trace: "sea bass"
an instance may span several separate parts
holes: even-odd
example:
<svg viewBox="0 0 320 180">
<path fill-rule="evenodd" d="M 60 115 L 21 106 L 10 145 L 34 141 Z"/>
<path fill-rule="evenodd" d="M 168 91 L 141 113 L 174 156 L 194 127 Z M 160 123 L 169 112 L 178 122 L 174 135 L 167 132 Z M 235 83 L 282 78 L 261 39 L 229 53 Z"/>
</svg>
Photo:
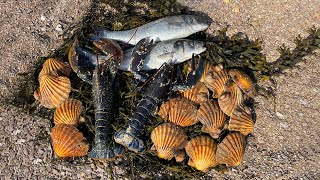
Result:
<svg viewBox="0 0 320 180">
<path fill-rule="evenodd" d="M 172 64 L 178 64 L 183 62 L 191 58 L 193 54 L 199 54 L 205 51 L 204 42 L 186 39 L 175 39 L 177 40 L 163 41 L 158 43 L 152 46 L 150 52 L 146 57 L 140 69 L 141 71 L 145 71 L 155 69 L 159 69 L 163 63 Z M 131 59 L 131 55 L 133 48 L 132 48 L 125 51 L 125 58 L 123 59 L 119 68 L 121 70 L 130 71 Z"/>
<path fill-rule="evenodd" d="M 97 29 L 91 39 L 94 40 L 105 38 L 114 40 L 119 41 L 130 44 L 135 45 L 142 39 L 148 37 L 155 42 L 164 41 L 173 39 L 177 39 L 186 37 L 194 33 L 207 29 L 210 23 L 204 22 L 200 20 L 197 16 L 189 15 L 178 15 L 176 16 L 171 16 L 165 17 L 130 30 L 120 31 L 111 31 L 104 28 Z"/>
</svg>

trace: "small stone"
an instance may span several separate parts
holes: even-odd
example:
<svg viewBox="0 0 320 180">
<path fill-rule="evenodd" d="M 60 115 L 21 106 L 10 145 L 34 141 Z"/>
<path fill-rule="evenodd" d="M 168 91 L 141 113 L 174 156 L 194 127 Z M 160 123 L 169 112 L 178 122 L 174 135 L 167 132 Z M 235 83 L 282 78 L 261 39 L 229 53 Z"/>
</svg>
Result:
<svg viewBox="0 0 320 180">
<path fill-rule="evenodd" d="M 32 164 L 34 164 L 35 165 L 41 162 L 42 162 L 42 160 L 38 158 L 34 160 L 33 159 Z"/>
<path fill-rule="evenodd" d="M 56 31 L 61 32 L 62 32 L 62 25 L 58 24 L 55 29 Z"/>
<path fill-rule="evenodd" d="M 60 175 L 58 171 L 59 170 L 53 169 L 52 168 L 52 173 L 56 175 Z"/>
<path fill-rule="evenodd" d="M 26 140 L 24 139 L 18 139 L 16 143 L 16 144 L 20 145 L 26 142 Z"/>
<path fill-rule="evenodd" d="M 42 20 L 40 21 L 45 21 L 47 18 L 43 15 L 41 15 L 40 19 Z"/>
<path fill-rule="evenodd" d="M 290 126 L 288 124 L 284 122 L 280 122 L 280 128 L 286 129 Z"/>
<path fill-rule="evenodd" d="M 276 112 L 277 117 L 281 119 L 284 119 L 284 115 L 278 112 Z"/>
<path fill-rule="evenodd" d="M 225 0 L 223 1 L 227 4 L 230 3 L 230 0 Z"/>
<path fill-rule="evenodd" d="M 235 7 L 234 10 L 235 13 L 239 13 L 240 11 L 239 7 Z"/>
<path fill-rule="evenodd" d="M 43 32 L 47 31 L 46 30 L 46 28 L 43 27 L 39 29 L 42 31 Z"/>
<path fill-rule="evenodd" d="M 14 130 L 12 134 L 15 135 L 19 134 L 21 131 L 19 129 L 15 129 L 17 130 Z"/>
</svg>

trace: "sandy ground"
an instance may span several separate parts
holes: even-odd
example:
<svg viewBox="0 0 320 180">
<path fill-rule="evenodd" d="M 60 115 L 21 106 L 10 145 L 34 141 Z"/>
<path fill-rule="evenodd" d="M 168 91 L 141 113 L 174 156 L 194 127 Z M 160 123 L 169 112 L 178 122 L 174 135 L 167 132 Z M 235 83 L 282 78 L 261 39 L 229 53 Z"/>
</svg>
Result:
<svg viewBox="0 0 320 180">
<path fill-rule="evenodd" d="M 277 83 L 276 100 L 268 100 L 262 97 L 257 97 L 257 121 L 254 132 L 249 139 L 243 163 L 239 167 L 233 168 L 223 174 L 214 170 L 209 174 L 220 179 L 258 178 L 271 179 L 285 179 L 292 178 L 315 179 L 320 178 L 320 136 L 320 111 L 320 78 L 318 74 L 320 70 L 319 51 L 316 55 L 307 57 L 305 63 L 301 63 L 299 68 L 290 71 L 276 78 Z M 61 33 L 66 24 L 79 20 L 90 5 L 90 0 L 71 0 L 43 1 L 39 0 L 27 1 L 0 0 L 0 20 L 1 24 L 0 35 L 1 42 L 0 47 L 0 99 L 9 96 L 17 87 L 18 73 L 24 73 L 30 70 L 38 57 L 46 55 L 62 43 Z M 200 1 L 190 0 L 181 2 L 192 10 L 207 13 L 214 21 L 208 32 L 230 25 L 230 34 L 240 31 L 246 33 L 251 39 L 262 38 L 264 51 L 271 62 L 279 56 L 276 49 L 283 43 L 293 48 L 293 40 L 298 34 L 307 35 L 306 30 L 313 25 L 319 27 L 320 19 L 320 1 L 316 0 L 264 1 L 238 1 L 226 0 L 217 2 L 206 0 Z M 50 144 L 45 139 L 50 131 L 50 123 L 48 119 L 28 116 L 16 107 L 0 104 L 0 179 L 35 178 L 57 178 L 68 177 L 74 179 L 99 177 L 105 179 L 109 178 L 105 172 L 105 167 L 89 163 L 78 166 L 67 163 L 62 163 L 52 158 L 53 154 Z M 114 173 L 120 175 L 123 171 L 116 166 Z"/>
</svg>

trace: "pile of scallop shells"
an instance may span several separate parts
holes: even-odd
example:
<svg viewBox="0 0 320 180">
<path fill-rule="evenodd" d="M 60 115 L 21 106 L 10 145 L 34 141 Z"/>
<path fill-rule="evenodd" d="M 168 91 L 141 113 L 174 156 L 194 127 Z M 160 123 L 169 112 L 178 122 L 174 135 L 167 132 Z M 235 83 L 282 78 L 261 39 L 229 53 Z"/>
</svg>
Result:
<svg viewBox="0 0 320 180">
<path fill-rule="evenodd" d="M 207 64 L 205 73 L 198 84 L 189 90 L 182 92 L 180 96 L 175 98 L 170 99 L 161 105 L 158 114 L 166 123 L 157 126 L 151 133 L 151 139 L 153 143 L 151 150 L 156 152 L 159 158 L 170 160 L 175 157 L 176 161 L 180 162 L 184 160 L 185 152 L 189 157 L 188 165 L 204 172 L 206 172 L 211 168 L 224 163 L 227 167 L 233 166 L 237 166 L 241 163 L 243 159 L 246 141 L 246 137 L 249 133 L 253 132 L 254 124 L 250 108 L 245 105 L 244 100 L 248 98 L 253 98 L 257 93 L 255 89 L 254 84 L 248 75 L 241 71 L 236 69 L 227 70 L 221 65 L 212 66 Z M 188 137 L 185 131 L 185 127 L 194 125 L 199 122 L 202 124 L 201 132 L 209 134 L 195 137 L 188 141 Z M 225 136 L 220 133 L 225 130 L 229 133 Z M 221 142 L 217 143 L 218 137 Z"/>
<path fill-rule="evenodd" d="M 66 63 L 60 60 L 52 58 L 49 58 L 44 62 L 43 67 L 39 74 L 38 79 L 40 84 L 39 89 L 34 92 L 35 99 L 39 101 L 41 105 L 47 108 L 56 108 L 54 114 L 54 126 L 51 133 L 52 143 L 55 154 L 60 157 L 69 157 L 82 156 L 86 155 L 89 149 L 89 145 L 81 132 L 76 127 L 85 120 L 80 116 L 84 108 L 82 104 L 79 100 L 69 98 L 69 94 L 71 91 L 71 83 L 68 77 L 71 71 L 70 66 Z"/>
</svg>

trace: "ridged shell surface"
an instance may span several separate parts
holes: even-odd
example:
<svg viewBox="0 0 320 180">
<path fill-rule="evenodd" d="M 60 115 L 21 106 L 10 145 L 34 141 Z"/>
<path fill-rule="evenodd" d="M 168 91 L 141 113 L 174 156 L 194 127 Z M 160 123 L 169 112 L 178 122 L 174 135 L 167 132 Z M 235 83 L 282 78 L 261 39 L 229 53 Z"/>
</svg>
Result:
<svg viewBox="0 0 320 180">
<path fill-rule="evenodd" d="M 71 125 L 59 124 L 52 129 L 51 137 L 52 139 L 53 148 L 57 156 L 62 157 L 70 157 L 83 156 L 87 155 L 87 153 L 89 149 L 89 145 L 84 137 L 81 132 L 79 132 L 77 128 Z"/>
<path fill-rule="evenodd" d="M 203 125 L 203 126 L 202 130 L 207 133 L 208 133 L 214 138 L 218 138 L 224 125 L 227 118 L 227 117 L 220 108 L 216 100 L 210 100 L 202 104 L 198 110 L 197 114 L 197 118 Z"/>
<path fill-rule="evenodd" d="M 56 76 L 48 74 L 45 74 L 41 77 L 40 82 L 40 86 L 39 88 L 34 94 L 35 99 L 39 100 L 42 105 L 48 108 L 52 108 L 57 107 L 64 101 L 69 97 L 69 93 L 71 92 L 71 84 L 69 78 L 61 76 Z"/>
<path fill-rule="evenodd" d="M 209 91 L 204 84 L 205 83 L 199 82 L 194 87 L 189 90 L 183 91 L 182 93 L 183 97 L 184 97 L 190 100 L 199 104 L 200 104 L 208 100 L 209 96 Z"/>
<path fill-rule="evenodd" d="M 71 67 L 66 63 L 60 60 L 53 58 L 49 58 L 44 62 L 42 70 L 40 72 L 38 78 L 40 82 L 40 80 L 41 76 L 45 74 L 50 74 L 54 72 L 56 74 L 54 75 L 64 76 L 68 77 L 71 71 Z"/>
<path fill-rule="evenodd" d="M 237 132 L 233 132 L 233 133 L 227 135 L 219 145 L 218 143 L 217 152 L 217 162 L 220 164 L 226 164 L 227 167 L 240 165 L 243 159 L 244 151 L 245 151 L 245 147 L 246 141 L 245 143 L 245 138 L 241 133 Z"/>
<path fill-rule="evenodd" d="M 218 99 L 218 102 L 220 107 L 223 112 L 229 116 L 231 116 L 233 112 L 237 107 L 239 105 L 243 102 L 243 95 L 240 89 L 235 83 L 232 82 L 227 85 L 226 84 L 226 89 Z"/>
<path fill-rule="evenodd" d="M 168 120 L 173 123 L 183 127 L 192 125 L 198 122 L 197 117 L 196 119 L 197 108 L 192 101 L 189 100 L 185 98 L 174 98 L 161 105 L 159 112 L 159 115 L 163 118 L 168 117 Z"/>
<path fill-rule="evenodd" d="M 224 90 L 226 82 L 227 83 L 229 79 L 229 77 L 228 72 L 225 70 L 221 64 L 220 64 L 216 66 L 213 66 L 210 72 L 208 72 L 205 78 L 204 82 L 207 88 L 211 90 L 213 92 L 212 97 L 214 98 L 218 98 Z"/>
<path fill-rule="evenodd" d="M 158 156 L 158 157 L 169 160 L 176 156 L 179 150 L 184 148 L 188 140 L 186 135 L 181 127 L 178 126 L 171 123 L 165 123 L 156 127 L 151 133 L 151 139 L 154 144 L 154 148 L 156 149 Z"/>
<path fill-rule="evenodd" d="M 229 127 L 228 125 L 229 130 L 234 131 L 238 131 L 244 135 L 246 136 L 247 135 L 252 132 L 253 132 L 254 126 L 254 122 L 251 115 L 243 109 L 241 108 L 236 108 L 232 114 L 229 121 Z"/>
<path fill-rule="evenodd" d="M 257 94 L 254 84 L 250 77 L 248 75 L 241 71 L 236 69 L 231 69 L 230 71 L 229 69 L 229 74 L 233 81 L 239 86 L 242 91 L 250 97 L 254 98 Z"/>
<path fill-rule="evenodd" d="M 54 123 L 57 124 L 61 124 L 78 125 L 80 122 L 80 118 L 82 111 L 83 113 L 84 108 L 81 102 L 81 101 L 74 99 L 68 99 L 62 103 L 59 107 L 57 107 L 54 113 Z"/>
<path fill-rule="evenodd" d="M 206 172 L 208 171 L 210 167 L 214 167 L 217 165 L 216 158 L 216 152 L 217 146 L 213 139 L 211 137 L 207 136 L 199 136 L 190 140 L 187 144 L 185 148 L 187 153 L 190 158 L 188 164 L 189 165 L 196 168 L 198 170 L 202 170 L 200 171 Z"/>
</svg>

